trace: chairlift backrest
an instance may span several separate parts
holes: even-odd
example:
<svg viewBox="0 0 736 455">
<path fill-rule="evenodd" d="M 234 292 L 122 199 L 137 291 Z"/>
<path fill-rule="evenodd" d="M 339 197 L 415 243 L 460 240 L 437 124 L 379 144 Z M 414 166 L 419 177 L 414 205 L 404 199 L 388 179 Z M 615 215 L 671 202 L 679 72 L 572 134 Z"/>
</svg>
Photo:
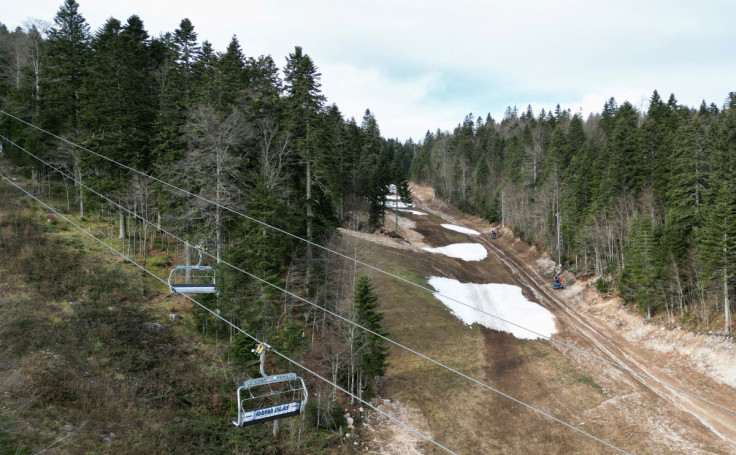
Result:
<svg viewBox="0 0 736 455">
<path fill-rule="evenodd" d="M 216 273 L 214 267 L 201 265 L 202 261 L 202 253 L 204 250 L 201 246 L 197 246 L 199 254 L 199 260 L 197 265 L 179 265 L 171 270 L 168 281 L 171 293 L 192 294 L 204 294 L 217 293 L 216 282 Z"/>
<path fill-rule="evenodd" d="M 308 392 L 303 379 L 294 373 L 287 373 L 246 380 L 237 390 L 238 412 L 237 419 L 232 420 L 234 425 L 241 427 L 274 420 L 301 414 L 304 410 L 308 399 Z"/>
</svg>

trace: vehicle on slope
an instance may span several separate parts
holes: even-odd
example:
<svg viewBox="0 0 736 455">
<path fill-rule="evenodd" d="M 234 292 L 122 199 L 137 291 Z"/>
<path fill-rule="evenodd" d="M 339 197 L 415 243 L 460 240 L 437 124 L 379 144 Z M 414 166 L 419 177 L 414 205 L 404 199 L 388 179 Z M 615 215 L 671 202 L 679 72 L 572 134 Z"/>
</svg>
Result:
<svg viewBox="0 0 736 455">
<path fill-rule="evenodd" d="M 555 270 L 553 285 L 555 290 L 564 289 L 565 286 L 563 282 L 563 277 L 561 273 L 557 274 Z"/>
</svg>

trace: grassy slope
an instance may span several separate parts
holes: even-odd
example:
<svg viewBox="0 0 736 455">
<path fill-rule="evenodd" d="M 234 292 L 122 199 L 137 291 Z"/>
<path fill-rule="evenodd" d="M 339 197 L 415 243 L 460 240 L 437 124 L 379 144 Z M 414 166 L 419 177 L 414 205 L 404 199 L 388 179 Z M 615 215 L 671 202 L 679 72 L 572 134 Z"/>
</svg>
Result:
<svg viewBox="0 0 736 455">
<path fill-rule="evenodd" d="M 51 446 L 60 454 L 103 453 L 108 454 L 163 453 L 320 453 L 334 444 L 332 435 L 307 429 L 303 419 L 293 418 L 282 422 L 279 442 L 269 436 L 270 424 L 237 430 L 229 421 L 236 409 L 234 376 L 242 373 L 223 364 L 223 348 L 201 337 L 183 300 L 170 297 L 162 285 L 149 278 L 143 279 L 141 273 L 62 220 L 49 223 L 46 214 L 25 201 L 19 191 L 0 182 L 0 454 L 32 453 Z M 183 313 L 184 319 L 168 320 L 169 312 Z M 84 223 L 94 231 L 103 227 L 89 220 Z M 159 256 L 148 263 L 163 266 L 166 261 Z M 165 267 L 157 267 L 156 274 L 165 275 Z"/>
<path fill-rule="evenodd" d="M 466 325 L 452 315 L 442 303 L 426 291 L 400 283 L 386 275 L 373 274 L 372 278 L 380 295 L 381 310 L 385 312 L 384 326 L 392 338 L 443 363 L 523 400 L 551 410 L 573 396 L 582 410 L 592 407 L 605 399 L 598 384 L 573 366 L 554 348 L 542 341 L 519 341 L 510 335 Z M 460 453 L 607 453 L 597 444 L 571 432 L 565 428 L 499 395 L 396 347 L 392 347 L 385 387 L 386 395 L 418 409 L 426 420 L 434 438 Z M 467 263 L 436 254 L 413 253 L 378 246 L 364 259 L 371 264 L 380 257 L 382 268 L 418 284 L 427 285 L 427 276 L 449 275 L 465 282 L 496 282 L 515 283 L 515 279 L 509 271 L 491 259 Z M 431 246 L 473 241 L 467 236 L 439 227 L 440 220 L 433 216 L 417 218 L 417 229 Z M 426 444 L 425 449 L 430 453 L 443 453 Z"/>
</svg>

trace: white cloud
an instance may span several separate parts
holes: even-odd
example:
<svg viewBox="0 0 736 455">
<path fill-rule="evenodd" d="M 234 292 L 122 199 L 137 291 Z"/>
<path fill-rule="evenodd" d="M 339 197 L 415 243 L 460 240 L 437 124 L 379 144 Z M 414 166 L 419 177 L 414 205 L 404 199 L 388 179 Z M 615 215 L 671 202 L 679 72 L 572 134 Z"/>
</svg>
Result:
<svg viewBox="0 0 736 455">
<path fill-rule="evenodd" d="M 599 2 L 529 0 L 522 2 L 487 2 L 423 0 L 328 1 L 264 0 L 157 1 L 140 0 L 112 3 L 101 0 L 80 0 L 80 10 L 95 31 L 112 15 L 123 21 L 131 14 L 139 14 L 151 35 L 174 30 L 185 16 L 192 20 L 201 40 L 210 40 L 217 50 L 223 50 L 233 35 L 237 35 L 247 56 L 270 54 L 280 66 L 296 44 L 302 46 L 323 73 L 323 93 L 347 115 L 360 120 L 366 107 L 372 109 L 385 136 L 420 140 L 427 130 L 452 129 L 469 112 L 484 116 L 487 111 L 497 118 L 509 104 L 524 109 L 527 104 L 554 109 L 555 105 L 597 113 L 612 95 L 620 102 L 627 99 L 637 106 L 657 88 L 664 99 L 673 91 L 681 103 L 697 106 L 702 98 L 720 105 L 728 92 L 734 90 L 735 65 L 728 63 L 736 33 L 730 19 L 736 15 L 736 2 L 726 0 L 699 2 L 680 0 L 645 2 L 638 0 Z M 10 2 L 2 18 L 11 29 L 23 23 L 30 15 L 50 22 L 63 1 L 29 0 Z"/>
<path fill-rule="evenodd" d="M 374 67 L 361 68 L 347 64 L 323 65 L 319 69 L 322 74 L 322 89 L 328 98 L 328 102 L 337 104 L 345 118 L 354 117 L 359 125 L 367 108 L 376 116 L 382 136 L 406 138 L 410 135 L 416 138 L 423 138 L 428 128 L 437 127 L 437 122 L 448 124 L 457 121 L 458 115 L 463 115 L 460 111 L 440 106 L 433 106 L 432 93 L 442 89 L 444 84 L 437 74 L 421 74 L 406 80 L 391 77 L 383 71 Z"/>
</svg>

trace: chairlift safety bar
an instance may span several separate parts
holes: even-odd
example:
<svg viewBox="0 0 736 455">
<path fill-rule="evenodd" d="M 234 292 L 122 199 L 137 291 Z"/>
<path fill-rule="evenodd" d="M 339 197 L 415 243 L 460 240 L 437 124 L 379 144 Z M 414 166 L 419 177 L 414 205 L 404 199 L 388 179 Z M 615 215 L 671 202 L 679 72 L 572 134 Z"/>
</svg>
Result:
<svg viewBox="0 0 736 455">
<path fill-rule="evenodd" d="M 296 380 L 298 379 L 296 373 L 286 373 L 270 376 L 246 380 L 243 384 L 243 387 L 248 388 L 263 385 L 281 382 Z"/>
</svg>

